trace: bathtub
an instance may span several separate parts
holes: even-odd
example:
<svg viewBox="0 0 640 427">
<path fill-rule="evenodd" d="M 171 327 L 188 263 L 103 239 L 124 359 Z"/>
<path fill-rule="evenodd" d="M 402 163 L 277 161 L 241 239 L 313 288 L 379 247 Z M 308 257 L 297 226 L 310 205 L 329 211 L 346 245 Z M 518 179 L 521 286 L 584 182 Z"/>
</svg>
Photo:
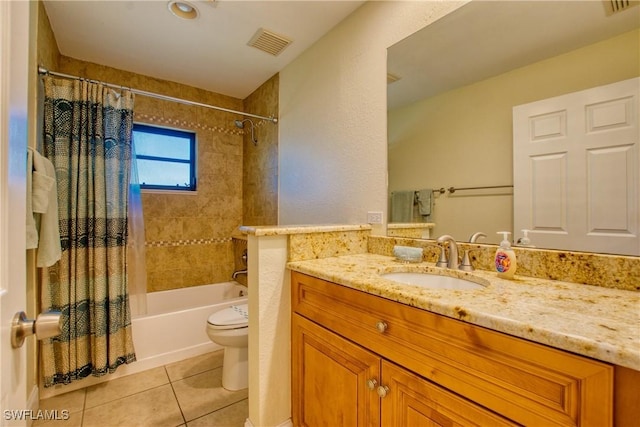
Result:
<svg viewBox="0 0 640 427">
<path fill-rule="evenodd" d="M 151 293 L 147 294 L 147 315 L 137 316 L 132 319 L 133 339 L 138 365 L 143 365 L 147 369 L 223 348 L 209 340 L 206 331 L 206 323 L 209 316 L 213 313 L 234 304 L 247 303 L 247 288 L 235 281 Z"/>
<path fill-rule="evenodd" d="M 99 377 L 90 376 L 67 385 L 57 385 L 49 388 L 39 387 L 39 396 L 34 400 L 50 398 L 60 394 L 98 384 L 124 376 L 155 368 L 222 348 L 210 340 L 206 332 L 206 323 L 210 314 L 235 304 L 247 303 L 247 288 L 233 281 L 166 291 L 155 292 L 147 294 L 147 315 L 133 316 L 132 323 L 133 339 L 137 362 L 121 366 L 112 374 Z"/>
</svg>

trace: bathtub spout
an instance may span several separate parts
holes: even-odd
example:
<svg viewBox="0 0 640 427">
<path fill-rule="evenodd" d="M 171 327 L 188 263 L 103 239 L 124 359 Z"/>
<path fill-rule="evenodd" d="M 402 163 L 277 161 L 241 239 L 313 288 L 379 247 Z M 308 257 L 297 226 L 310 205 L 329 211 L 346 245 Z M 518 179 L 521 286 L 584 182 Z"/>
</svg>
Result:
<svg viewBox="0 0 640 427">
<path fill-rule="evenodd" d="M 247 275 L 247 269 L 243 269 L 245 270 L 241 270 L 235 271 L 232 275 L 232 279 L 236 279 L 238 275 L 243 274 Z"/>
</svg>

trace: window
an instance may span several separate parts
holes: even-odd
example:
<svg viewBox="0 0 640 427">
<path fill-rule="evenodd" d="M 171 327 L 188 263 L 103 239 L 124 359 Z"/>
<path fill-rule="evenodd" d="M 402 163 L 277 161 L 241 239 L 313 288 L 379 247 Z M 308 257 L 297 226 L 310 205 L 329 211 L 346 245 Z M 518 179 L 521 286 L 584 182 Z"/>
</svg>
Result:
<svg viewBox="0 0 640 427">
<path fill-rule="evenodd" d="M 140 184 L 143 189 L 181 190 L 186 191 L 195 191 L 196 187 L 195 162 L 195 133 L 168 129 L 138 124 L 134 124 L 133 135 L 136 153 L 136 159 Z"/>
</svg>

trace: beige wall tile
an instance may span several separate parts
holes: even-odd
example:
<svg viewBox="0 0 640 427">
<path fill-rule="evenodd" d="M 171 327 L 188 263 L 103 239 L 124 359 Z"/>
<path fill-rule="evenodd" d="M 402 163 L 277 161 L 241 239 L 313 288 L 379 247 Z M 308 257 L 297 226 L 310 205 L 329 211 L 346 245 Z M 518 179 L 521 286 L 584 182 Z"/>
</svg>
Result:
<svg viewBox="0 0 640 427">
<path fill-rule="evenodd" d="M 151 288 L 155 290 L 215 283 L 229 278 L 233 269 L 230 245 L 216 245 L 215 249 L 198 244 L 197 240 L 229 238 L 231 231 L 241 224 L 242 206 L 242 142 L 240 136 L 224 129 L 233 126 L 231 115 L 204 108 L 166 102 L 158 103 L 146 102 L 143 106 L 146 116 L 158 115 L 156 108 L 160 107 L 161 115 L 165 123 L 178 124 L 182 128 L 195 130 L 197 137 L 197 195 L 166 194 L 147 194 L 143 201 L 145 209 L 149 205 L 149 214 L 145 213 L 148 226 L 147 242 L 157 241 L 180 242 L 173 250 L 165 249 L 166 256 L 162 256 L 159 262 L 152 262 L 149 268 Z M 169 281 L 161 274 L 152 274 L 168 270 L 180 271 L 180 281 Z M 159 118 L 146 117 L 146 121 L 153 123 Z M 224 251 L 224 254 L 212 254 L 212 251 Z M 212 265 L 212 258 L 218 260 Z"/>
<path fill-rule="evenodd" d="M 243 225 L 277 225 L 277 203 L 278 147 L 278 126 L 266 121 L 255 120 L 256 125 L 255 134 L 258 140 L 256 147 L 251 140 L 249 128 L 244 134 L 243 141 L 244 150 L 243 163 Z M 275 75 L 261 86 L 244 101 L 245 111 L 266 116 L 278 115 L 278 98 L 279 76 Z"/>
<path fill-rule="evenodd" d="M 156 192 L 143 192 L 142 199 L 145 222 L 146 255 L 148 291 L 172 289 L 229 280 L 234 270 L 233 252 L 230 237 L 238 226 L 244 224 L 277 224 L 277 126 L 254 118 L 259 144 L 256 148 L 250 140 L 249 132 L 243 132 L 233 124 L 243 116 L 203 107 L 187 105 L 138 95 L 134 106 L 135 122 L 165 127 L 186 129 L 196 132 L 197 144 L 197 194 L 163 194 Z M 278 75 L 274 76 L 248 97 L 245 101 L 183 85 L 59 55 L 53 33 L 45 21 L 39 35 L 39 56 L 46 58 L 41 62 L 52 70 L 120 85 L 231 109 L 269 116 L 278 114 Z"/>
</svg>

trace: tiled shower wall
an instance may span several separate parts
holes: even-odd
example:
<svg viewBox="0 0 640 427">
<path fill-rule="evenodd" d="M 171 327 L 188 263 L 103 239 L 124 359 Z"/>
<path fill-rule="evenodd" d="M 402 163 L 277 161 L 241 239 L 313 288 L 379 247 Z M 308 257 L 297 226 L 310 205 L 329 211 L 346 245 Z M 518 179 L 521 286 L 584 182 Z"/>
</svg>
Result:
<svg viewBox="0 0 640 427">
<path fill-rule="evenodd" d="M 277 125 L 254 119 L 259 145 L 255 148 L 247 135 L 243 138 L 243 132 L 234 126 L 233 120 L 244 118 L 239 115 L 140 96 L 136 96 L 134 121 L 164 127 L 192 130 L 197 134 L 197 156 L 198 188 L 196 194 L 145 192 L 143 198 L 146 240 L 147 290 L 155 291 L 228 281 L 234 270 L 234 252 L 231 235 L 240 224 L 271 225 L 277 222 Z M 41 1 L 38 4 L 38 63 L 51 70 L 222 107 L 267 116 L 276 115 L 278 110 L 278 76 L 274 76 L 255 91 L 245 101 L 187 86 L 78 60 L 61 55 Z M 245 161 L 244 156 L 246 148 L 253 149 Z"/>
<path fill-rule="evenodd" d="M 253 144 L 250 137 L 250 131 L 246 132 L 244 139 L 243 166 L 243 225 L 277 225 L 278 185 L 278 125 L 262 120 L 257 120 L 255 134 L 258 140 L 257 146 Z M 244 111 L 268 117 L 278 113 L 279 76 L 276 74 L 244 100 Z"/>
<path fill-rule="evenodd" d="M 134 122 L 195 131 L 197 143 L 197 189 L 195 193 L 178 191 L 170 192 L 143 192 L 142 197 L 145 226 L 147 277 L 147 288 L 149 292 L 228 281 L 233 273 L 234 264 L 231 234 L 242 222 L 242 162 L 243 152 L 241 131 L 234 126 L 233 121 L 241 116 L 202 107 L 187 105 L 136 95 L 134 113 Z M 242 111 L 241 100 L 170 82 L 139 75 L 62 56 L 59 61 L 60 72 L 87 77 L 107 82 Z"/>
</svg>

